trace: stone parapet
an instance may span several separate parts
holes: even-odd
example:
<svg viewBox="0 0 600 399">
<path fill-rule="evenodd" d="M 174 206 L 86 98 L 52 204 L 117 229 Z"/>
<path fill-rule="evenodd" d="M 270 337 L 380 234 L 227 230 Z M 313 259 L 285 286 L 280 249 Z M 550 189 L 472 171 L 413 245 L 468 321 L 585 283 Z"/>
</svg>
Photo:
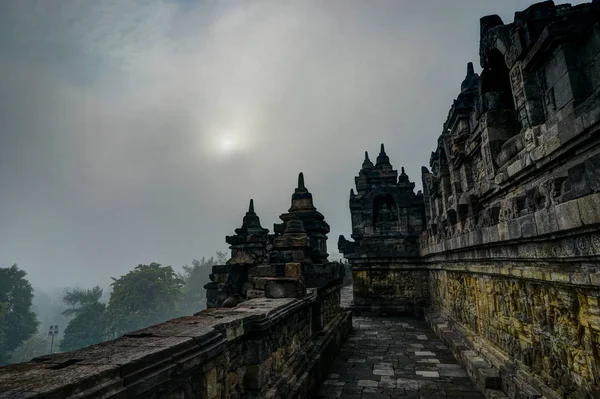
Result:
<svg viewBox="0 0 600 399">
<path fill-rule="evenodd" d="M 15 364 L 0 368 L 0 398 L 70 398 L 274 398 L 278 397 L 301 398 L 310 397 L 318 387 L 326 371 L 351 329 L 351 314 L 339 308 L 339 285 L 317 289 L 311 289 L 303 299 L 251 299 L 234 308 L 207 309 L 195 315 L 176 319 L 127 334 L 120 338 L 72 352 L 55 354 L 34 359 L 28 363 Z"/>
</svg>

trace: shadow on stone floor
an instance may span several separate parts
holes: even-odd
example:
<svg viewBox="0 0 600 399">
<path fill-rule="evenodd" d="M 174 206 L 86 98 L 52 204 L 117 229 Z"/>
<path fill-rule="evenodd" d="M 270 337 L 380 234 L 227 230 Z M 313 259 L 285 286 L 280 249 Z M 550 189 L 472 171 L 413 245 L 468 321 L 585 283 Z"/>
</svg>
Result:
<svg viewBox="0 0 600 399">
<path fill-rule="evenodd" d="M 418 398 L 442 398 L 479 399 L 484 397 L 475 387 L 462 367 L 458 364 L 449 350 L 436 336 L 425 321 L 406 317 L 354 317 L 353 324 L 354 329 L 339 354 L 319 392 L 320 398 Z M 343 307 L 349 307 L 352 301 L 352 286 L 343 288 L 341 303 Z"/>
</svg>

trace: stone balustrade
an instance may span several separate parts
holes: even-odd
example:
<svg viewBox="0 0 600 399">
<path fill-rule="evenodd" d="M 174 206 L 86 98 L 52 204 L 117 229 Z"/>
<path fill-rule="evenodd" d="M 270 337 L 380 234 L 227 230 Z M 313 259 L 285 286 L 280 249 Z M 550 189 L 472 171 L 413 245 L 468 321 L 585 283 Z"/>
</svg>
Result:
<svg viewBox="0 0 600 399">
<path fill-rule="evenodd" d="M 333 360 L 351 328 L 351 314 L 339 308 L 340 285 L 334 284 L 318 289 L 310 289 L 303 299 L 273 299 L 259 298 L 246 301 L 234 308 L 217 308 L 204 310 L 193 316 L 179 318 L 127 334 L 120 338 L 71 352 L 55 354 L 34 359 L 28 363 L 15 364 L 0 368 L 0 398 L 207 398 L 273 398 L 277 397 L 300 398 L 310 397 L 318 387 L 328 366 Z"/>
</svg>

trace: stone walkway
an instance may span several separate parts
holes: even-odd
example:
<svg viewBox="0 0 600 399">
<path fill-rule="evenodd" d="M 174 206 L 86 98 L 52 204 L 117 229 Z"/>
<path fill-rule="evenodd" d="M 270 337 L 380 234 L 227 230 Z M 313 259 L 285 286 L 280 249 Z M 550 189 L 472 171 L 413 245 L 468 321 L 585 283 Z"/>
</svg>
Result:
<svg viewBox="0 0 600 399">
<path fill-rule="evenodd" d="M 408 318 L 378 317 L 354 317 L 353 324 L 354 330 L 340 352 L 330 374 L 322 385 L 319 394 L 319 398 L 332 398 L 336 397 L 349 399 L 384 398 L 415 398 L 480 399 L 485 398 L 472 384 L 466 373 L 443 344 L 424 321 Z M 348 290 L 352 287 L 345 287 L 342 299 L 343 305 L 348 303 Z"/>
</svg>

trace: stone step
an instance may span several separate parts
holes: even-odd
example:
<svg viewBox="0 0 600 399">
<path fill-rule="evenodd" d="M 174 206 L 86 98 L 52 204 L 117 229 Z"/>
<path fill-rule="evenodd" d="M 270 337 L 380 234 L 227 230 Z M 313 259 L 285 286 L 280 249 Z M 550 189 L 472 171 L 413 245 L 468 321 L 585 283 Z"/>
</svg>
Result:
<svg viewBox="0 0 600 399">
<path fill-rule="evenodd" d="M 461 352 L 461 358 L 466 369 L 471 379 L 480 390 L 484 392 L 489 389 L 492 390 L 499 390 L 501 387 L 501 381 L 499 371 L 496 369 L 492 368 L 491 364 L 471 350 Z"/>
</svg>

